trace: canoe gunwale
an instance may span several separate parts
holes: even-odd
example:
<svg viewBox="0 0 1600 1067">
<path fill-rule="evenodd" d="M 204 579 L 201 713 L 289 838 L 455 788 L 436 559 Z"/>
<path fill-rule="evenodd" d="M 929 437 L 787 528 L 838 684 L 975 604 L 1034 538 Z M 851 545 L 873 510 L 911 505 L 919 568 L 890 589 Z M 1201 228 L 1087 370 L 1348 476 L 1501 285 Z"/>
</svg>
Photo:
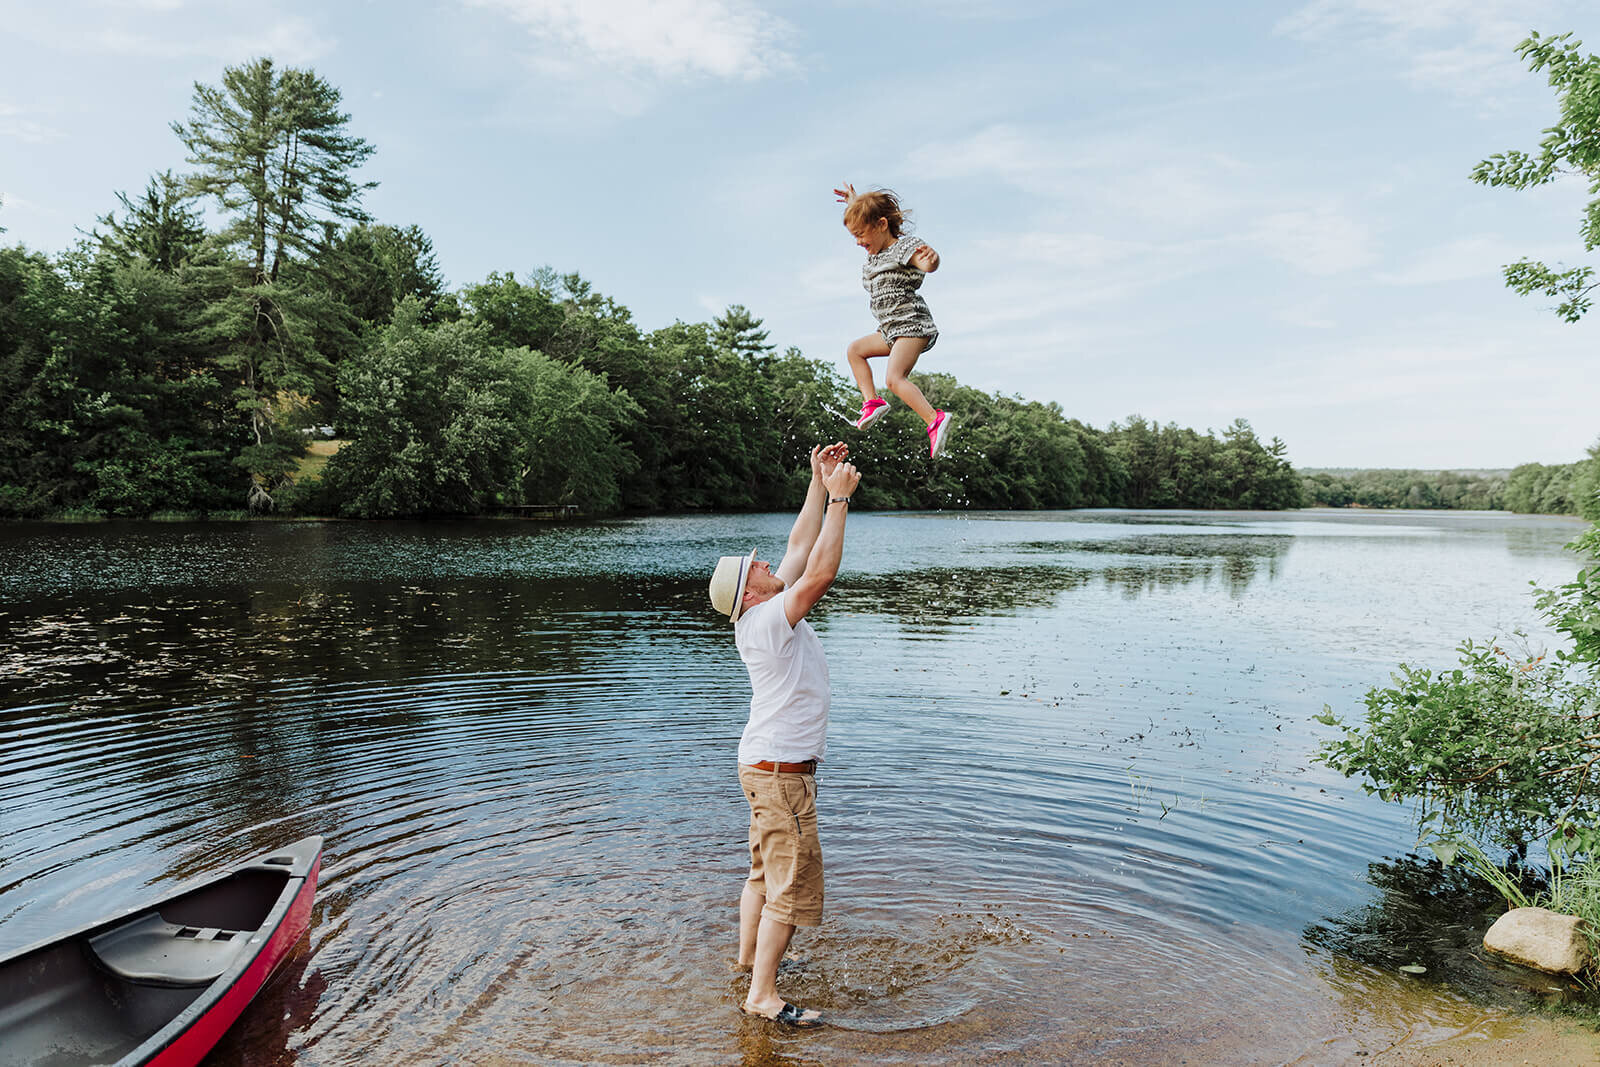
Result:
<svg viewBox="0 0 1600 1067">
<path fill-rule="evenodd" d="M 322 837 L 309 837 L 182 884 L 156 898 L 0 956 L 0 969 L 28 965 L 28 957 L 41 957 L 75 944 L 92 965 L 113 980 L 136 986 L 160 985 L 119 976 L 99 960 L 90 944 L 92 939 L 178 903 L 185 898 L 254 872 L 270 873 L 284 880 L 259 926 L 243 932 L 244 946 L 211 981 L 193 986 L 196 997 L 115 1061 L 117 1067 L 185 1067 L 199 1062 L 255 996 L 299 941 L 307 928 L 321 864 Z"/>
</svg>

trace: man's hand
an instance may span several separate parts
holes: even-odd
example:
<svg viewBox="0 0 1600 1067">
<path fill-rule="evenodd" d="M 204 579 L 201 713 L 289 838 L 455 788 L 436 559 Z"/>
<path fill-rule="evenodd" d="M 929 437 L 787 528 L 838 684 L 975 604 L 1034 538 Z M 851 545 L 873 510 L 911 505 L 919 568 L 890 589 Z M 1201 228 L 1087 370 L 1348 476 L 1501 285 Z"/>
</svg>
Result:
<svg viewBox="0 0 1600 1067">
<path fill-rule="evenodd" d="M 844 183 L 842 188 L 835 188 L 833 191 L 836 197 L 839 202 L 848 204 L 856 195 L 852 183 Z"/>
<path fill-rule="evenodd" d="M 923 244 L 916 249 L 910 258 L 910 264 L 917 269 L 925 273 L 930 273 L 938 269 L 940 261 L 938 254 L 931 246 Z"/>
<path fill-rule="evenodd" d="M 853 465 L 847 462 L 839 462 L 825 478 L 823 483 L 829 494 L 830 498 L 851 496 L 859 484 L 860 474 Z"/>
</svg>

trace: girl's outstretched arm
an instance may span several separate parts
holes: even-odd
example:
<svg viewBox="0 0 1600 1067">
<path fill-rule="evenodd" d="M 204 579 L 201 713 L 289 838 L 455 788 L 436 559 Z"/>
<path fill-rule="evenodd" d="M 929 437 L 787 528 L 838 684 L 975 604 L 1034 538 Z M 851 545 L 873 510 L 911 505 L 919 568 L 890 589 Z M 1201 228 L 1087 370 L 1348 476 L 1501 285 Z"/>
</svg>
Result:
<svg viewBox="0 0 1600 1067">
<path fill-rule="evenodd" d="M 925 273 L 932 273 L 938 269 L 940 262 L 940 258 L 938 254 L 930 245 L 923 244 L 914 251 L 910 260 L 912 266 Z"/>
</svg>

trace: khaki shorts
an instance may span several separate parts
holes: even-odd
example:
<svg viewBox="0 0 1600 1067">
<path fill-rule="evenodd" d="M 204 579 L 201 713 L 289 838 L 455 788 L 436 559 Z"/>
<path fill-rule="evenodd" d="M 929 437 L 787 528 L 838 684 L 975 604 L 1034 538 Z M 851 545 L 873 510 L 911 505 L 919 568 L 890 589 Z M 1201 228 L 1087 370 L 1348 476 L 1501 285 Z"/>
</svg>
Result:
<svg viewBox="0 0 1600 1067">
<path fill-rule="evenodd" d="M 814 775 L 760 770 L 740 764 L 739 779 L 751 810 L 749 833 L 750 869 L 746 885 L 766 899 L 761 916 L 798 926 L 819 926 L 823 903 L 823 870 L 815 803 L 816 789 Z"/>
</svg>

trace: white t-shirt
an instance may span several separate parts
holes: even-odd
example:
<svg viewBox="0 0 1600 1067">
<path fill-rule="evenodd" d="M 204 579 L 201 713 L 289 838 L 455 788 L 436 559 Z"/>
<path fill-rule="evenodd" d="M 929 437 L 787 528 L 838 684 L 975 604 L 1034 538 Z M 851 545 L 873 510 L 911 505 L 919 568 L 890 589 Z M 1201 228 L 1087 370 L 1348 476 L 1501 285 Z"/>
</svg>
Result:
<svg viewBox="0 0 1600 1067">
<path fill-rule="evenodd" d="M 748 764 L 767 761 L 796 762 L 824 759 L 831 690 L 825 655 L 816 633 L 804 618 L 791 629 L 786 616 L 786 590 L 745 612 L 735 624 L 735 643 L 749 673 L 753 691 L 750 716 L 739 745 L 739 762 Z"/>
</svg>

